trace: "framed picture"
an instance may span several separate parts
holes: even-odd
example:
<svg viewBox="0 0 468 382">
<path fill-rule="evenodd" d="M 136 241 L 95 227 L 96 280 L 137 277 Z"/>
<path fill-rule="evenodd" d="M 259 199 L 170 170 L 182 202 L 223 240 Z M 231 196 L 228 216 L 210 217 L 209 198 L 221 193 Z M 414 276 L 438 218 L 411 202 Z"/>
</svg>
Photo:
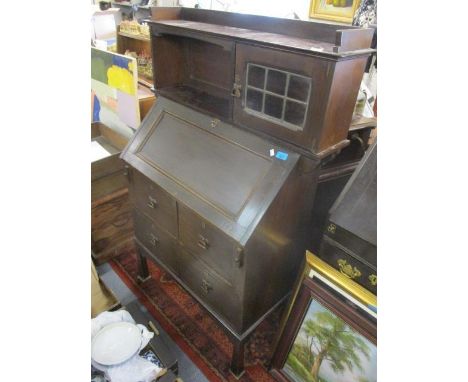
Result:
<svg viewBox="0 0 468 382">
<path fill-rule="evenodd" d="M 309 15 L 311 18 L 315 18 L 346 23 L 351 24 L 353 20 L 354 15 L 359 5 L 361 0 L 312 0 L 311 2 Z"/>
<path fill-rule="evenodd" d="M 272 374 L 278 381 L 285 382 L 377 382 L 377 325 L 376 314 L 346 292 L 328 282 L 325 278 L 306 275 L 301 284 L 280 338 L 272 362 Z"/>
</svg>

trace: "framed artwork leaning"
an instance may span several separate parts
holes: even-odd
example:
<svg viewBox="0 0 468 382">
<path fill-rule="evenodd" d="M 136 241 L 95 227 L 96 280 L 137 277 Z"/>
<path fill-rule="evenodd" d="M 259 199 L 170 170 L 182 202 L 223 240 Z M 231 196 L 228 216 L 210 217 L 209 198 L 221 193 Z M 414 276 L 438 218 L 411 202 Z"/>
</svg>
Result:
<svg viewBox="0 0 468 382">
<path fill-rule="evenodd" d="M 339 22 L 350 24 L 353 22 L 354 15 L 361 1 L 362 0 L 311 0 L 309 15 L 310 18 L 322 19 Z"/>
<path fill-rule="evenodd" d="M 311 272 L 302 281 L 279 340 L 272 361 L 271 373 L 275 379 L 281 382 L 377 382 L 377 321 L 375 312 L 350 294 L 329 282 L 318 274 Z"/>
</svg>

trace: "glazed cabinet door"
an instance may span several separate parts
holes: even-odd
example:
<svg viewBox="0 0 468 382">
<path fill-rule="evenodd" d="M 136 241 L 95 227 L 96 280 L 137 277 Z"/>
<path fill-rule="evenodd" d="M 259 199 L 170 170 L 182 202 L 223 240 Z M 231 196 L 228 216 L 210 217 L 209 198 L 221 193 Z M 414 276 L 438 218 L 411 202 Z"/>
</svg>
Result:
<svg viewBox="0 0 468 382">
<path fill-rule="evenodd" d="M 308 148 L 313 148 L 317 141 L 322 123 L 319 117 L 326 106 L 329 86 L 327 76 L 332 64 L 314 57 L 308 56 L 272 49 L 262 48 L 241 44 L 236 44 L 236 55 L 235 82 L 233 86 L 234 108 L 233 117 L 235 122 L 246 127 L 256 129 L 268 134 Z"/>
</svg>

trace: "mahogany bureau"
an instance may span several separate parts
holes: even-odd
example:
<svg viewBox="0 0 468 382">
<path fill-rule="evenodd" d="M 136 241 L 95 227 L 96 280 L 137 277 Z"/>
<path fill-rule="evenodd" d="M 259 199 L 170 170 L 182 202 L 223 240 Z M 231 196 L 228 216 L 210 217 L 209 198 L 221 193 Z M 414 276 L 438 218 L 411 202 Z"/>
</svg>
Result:
<svg viewBox="0 0 468 382">
<path fill-rule="evenodd" d="M 129 188 L 135 225 L 135 240 L 139 253 L 140 281 L 148 277 L 147 259 L 153 260 L 167 271 L 212 314 L 232 339 L 234 347 L 230 370 L 238 377 L 242 372 L 244 343 L 260 322 L 289 296 L 300 266 L 313 219 L 311 213 L 321 162 L 348 144 L 347 135 L 360 83 L 366 62 L 373 31 L 358 28 L 185 8 L 158 8 L 152 8 L 152 20 L 146 20 L 150 26 L 157 101 L 120 157 L 128 164 Z"/>
</svg>

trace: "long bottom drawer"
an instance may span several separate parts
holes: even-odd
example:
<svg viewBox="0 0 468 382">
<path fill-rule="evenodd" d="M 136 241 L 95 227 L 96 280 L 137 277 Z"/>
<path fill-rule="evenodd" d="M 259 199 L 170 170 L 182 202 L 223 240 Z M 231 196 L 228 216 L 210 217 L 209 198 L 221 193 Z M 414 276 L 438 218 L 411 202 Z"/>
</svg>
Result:
<svg viewBox="0 0 468 382">
<path fill-rule="evenodd" d="M 195 294 L 206 305 L 213 315 L 219 316 L 238 332 L 241 332 L 242 322 L 242 308 L 240 299 L 237 294 L 235 288 L 227 283 L 213 272 L 198 259 L 190 253 L 179 247 L 178 254 L 180 265 L 179 273 L 181 279 L 194 295 Z"/>
</svg>

